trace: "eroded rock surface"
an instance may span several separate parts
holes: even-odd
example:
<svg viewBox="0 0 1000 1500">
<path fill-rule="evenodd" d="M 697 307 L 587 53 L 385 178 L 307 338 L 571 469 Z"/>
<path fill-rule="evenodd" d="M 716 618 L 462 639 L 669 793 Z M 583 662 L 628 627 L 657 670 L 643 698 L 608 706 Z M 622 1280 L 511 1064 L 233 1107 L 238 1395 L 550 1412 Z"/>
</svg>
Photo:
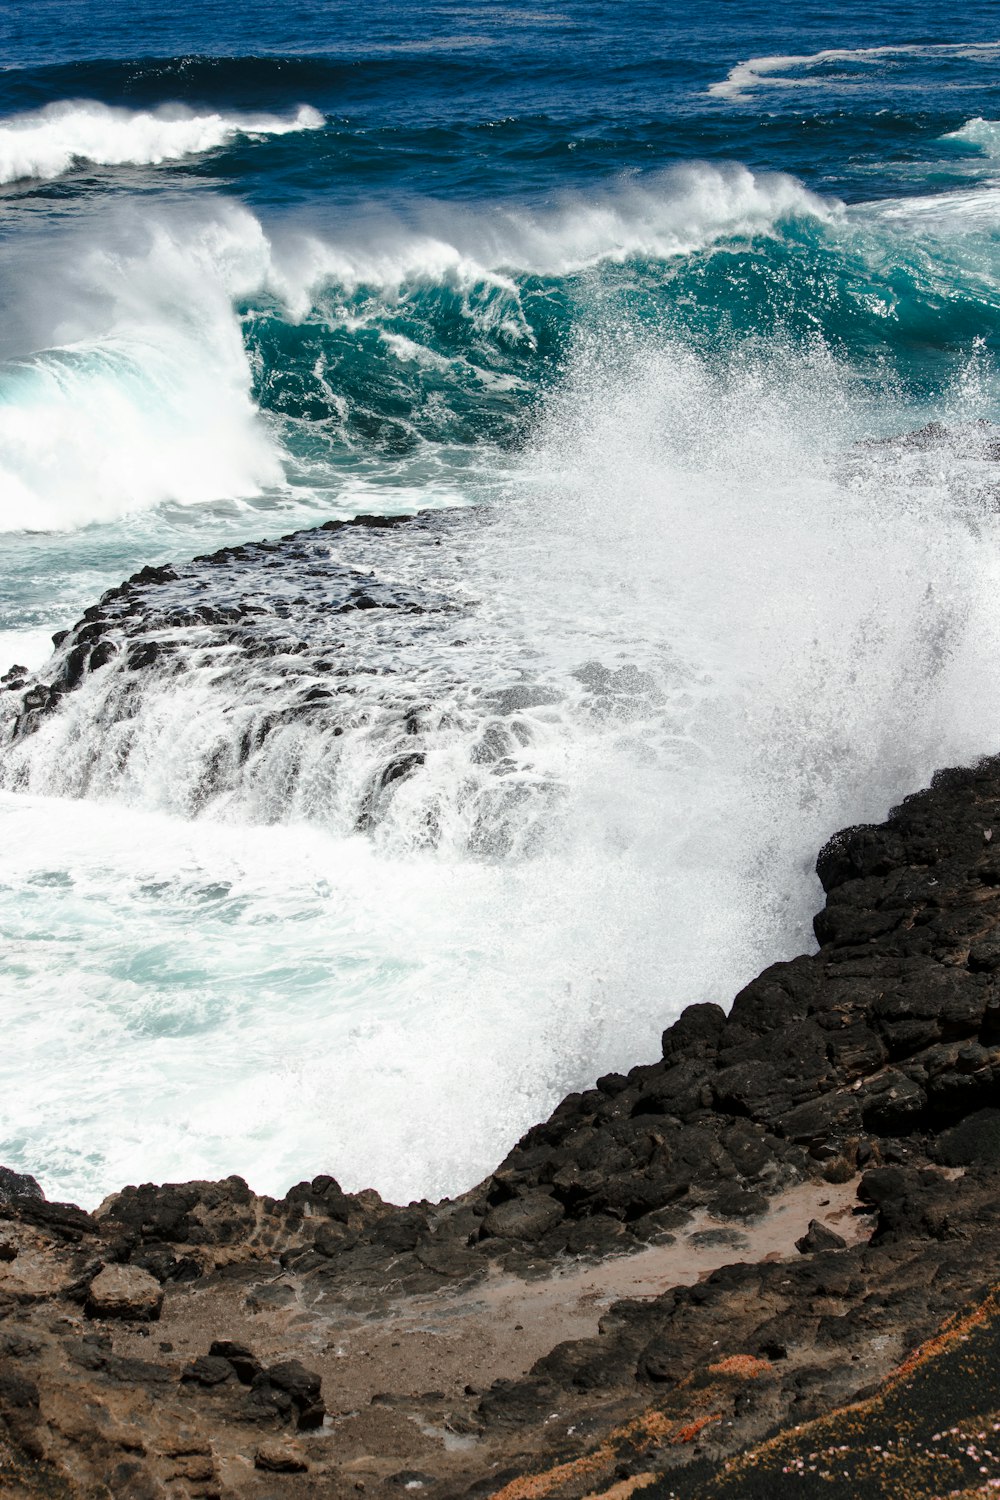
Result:
<svg viewBox="0 0 1000 1500">
<path fill-rule="evenodd" d="M 828 902 L 816 921 L 819 952 L 767 969 L 731 1006 L 694 1006 L 663 1034 L 663 1057 L 569 1097 L 477 1188 L 455 1201 L 388 1206 L 374 1192 L 346 1195 L 331 1175 L 300 1184 L 280 1200 L 256 1196 L 242 1180 L 124 1188 L 93 1213 L 44 1201 L 32 1179 L 0 1173 L 0 1474 L 6 1495 L 138 1497 L 356 1496 L 359 1490 L 565 1498 L 645 1489 L 663 1496 L 782 1494 L 794 1478 L 795 1493 L 834 1493 L 787 1436 L 784 1449 L 759 1446 L 771 1431 L 825 1420 L 859 1398 L 884 1415 L 879 1383 L 970 1301 L 985 1309 L 1000 1274 L 1000 914 L 1000 762 L 943 774 L 878 827 L 850 830 L 831 841 L 818 860 Z M 163 1292 L 158 1323 L 129 1323 L 103 1306 L 94 1289 L 134 1275 Z M 1000 1404 L 995 1365 L 984 1354 L 975 1385 L 983 1423 Z M 1000 1459 L 984 1440 L 978 1482 L 1000 1477 Z M 855 1494 L 899 1493 L 872 1469 Z M 725 1468 L 742 1451 L 762 1467 L 761 1489 L 751 1468 Z"/>
</svg>

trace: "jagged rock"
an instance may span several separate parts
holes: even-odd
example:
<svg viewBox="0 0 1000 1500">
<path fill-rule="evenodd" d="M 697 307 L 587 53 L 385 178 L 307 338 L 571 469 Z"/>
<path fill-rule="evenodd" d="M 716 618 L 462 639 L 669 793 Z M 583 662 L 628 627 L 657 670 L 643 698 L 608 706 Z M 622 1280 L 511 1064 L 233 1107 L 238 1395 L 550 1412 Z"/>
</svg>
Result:
<svg viewBox="0 0 1000 1500">
<path fill-rule="evenodd" d="M 182 1373 L 181 1381 L 209 1388 L 216 1386 L 232 1378 L 235 1372 L 232 1363 L 225 1358 L 210 1355 L 197 1357 Z"/>
<path fill-rule="evenodd" d="M 280 1410 L 289 1410 L 294 1407 L 299 1428 L 305 1430 L 321 1426 L 327 1411 L 321 1397 L 321 1376 L 305 1368 L 298 1359 L 289 1359 L 268 1367 L 255 1376 L 252 1383 L 252 1393 L 262 1402 L 270 1401 Z"/>
<path fill-rule="evenodd" d="M 847 1243 L 845 1239 L 820 1221 L 813 1219 L 809 1224 L 806 1234 L 795 1241 L 796 1249 L 803 1254 L 810 1254 L 817 1251 L 843 1249 Z"/>
<path fill-rule="evenodd" d="M 29 1175 L 16 1172 L 9 1168 L 0 1166 L 0 1204 L 10 1204 L 25 1198 L 32 1198 L 40 1202 L 45 1199 L 37 1180 Z"/>
<path fill-rule="evenodd" d="M 209 1357 L 222 1359 L 227 1362 L 242 1384 L 251 1386 L 256 1376 L 262 1372 L 262 1366 L 249 1347 L 236 1341 L 226 1340 L 212 1341 L 209 1351 Z"/>
<path fill-rule="evenodd" d="M 482 1233 L 486 1236 L 495 1236 L 506 1239 L 538 1240 L 561 1220 L 563 1213 L 562 1205 L 551 1197 L 540 1193 L 534 1193 L 503 1202 L 490 1210 L 482 1221 Z"/>
</svg>

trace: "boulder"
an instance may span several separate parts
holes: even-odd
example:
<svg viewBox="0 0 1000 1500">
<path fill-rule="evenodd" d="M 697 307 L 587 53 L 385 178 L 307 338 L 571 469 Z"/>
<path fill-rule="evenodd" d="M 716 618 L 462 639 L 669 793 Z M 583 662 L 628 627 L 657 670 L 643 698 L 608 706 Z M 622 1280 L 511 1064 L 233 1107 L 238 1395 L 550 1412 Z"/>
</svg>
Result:
<svg viewBox="0 0 1000 1500">
<path fill-rule="evenodd" d="M 483 1221 L 481 1232 L 484 1237 L 493 1236 L 508 1239 L 536 1240 L 557 1224 L 563 1216 L 563 1208 L 557 1201 L 547 1194 L 535 1192 L 502 1203 L 490 1209 Z"/>
<path fill-rule="evenodd" d="M 138 1267 L 123 1265 L 110 1265 L 103 1268 L 91 1283 L 87 1294 L 86 1311 L 91 1317 L 120 1319 L 130 1321 L 147 1322 L 159 1319 L 164 1297 L 161 1286 L 152 1275 Z"/>
<path fill-rule="evenodd" d="M 309 1464 L 298 1445 L 291 1442 L 274 1441 L 260 1445 L 254 1454 L 254 1464 L 257 1469 L 271 1473 L 296 1473 L 308 1471 Z"/>
<path fill-rule="evenodd" d="M 10 1204 L 24 1198 L 31 1198 L 42 1202 L 44 1195 L 35 1178 L 27 1174 L 19 1173 L 9 1168 L 0 1166 L 0 1204 Z"/>
<path fill-rule="evenodd" d="M 820 1251 L 846 1248 L 847 1243 L 845 1239 L 820 1221 L 814 1219 L 810 1222 L 806 1233 L 795 1242 L 797 1250 L 804 1255 Z"/>
</svg>

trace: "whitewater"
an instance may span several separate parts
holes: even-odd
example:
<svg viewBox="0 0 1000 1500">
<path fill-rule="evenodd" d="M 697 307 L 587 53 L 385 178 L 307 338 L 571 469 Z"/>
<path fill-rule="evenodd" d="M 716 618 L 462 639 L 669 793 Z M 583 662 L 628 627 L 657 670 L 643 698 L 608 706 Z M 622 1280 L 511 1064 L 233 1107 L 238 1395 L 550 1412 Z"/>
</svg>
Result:
<svg viewBox="0 0 1000 1500">
<path fill-rule="evenodd" d="M 996 750 L 999 724 L 998 124 L 988 110 L 996 44 L 985 7 L 961 39 L 929 28 L 828 37 L 812 14 L 762 40 L 736 11 L 673 30 L 638 5 L 626 38 L 607 7 L 569 6 L 503 22 L 485 6 L 418 20 L 396 6 L 364 36 L 340 6 L 323 40 L 290 37 L 253 5 L 215 56 L 179 6 L 139 46 L 105 18 L 83 53 L 44 30 L 51 3 L 0 80 L 0 547 L 0 935 L 0 1160 L 37 1176 L 49 1194 L 92 1205 L 122 1182 L 241 1175 L 266 1192 L 322 1170 L 400 1201 L 472 1184 L 566 1092 L 656 1052 L 660 1030 L 692 1000 L 725 1002 L 766 964 L 812 947 L 816 850 L 837 827 L 883 814 L 940 767 Z M 25 695 L 69 678 L 67 629 L 125 576 L 169 561 L 177 577 L 151 590 L 161 614 L 115 627 L 113 651 L 24 732 Z M 192 558 L 299 529 L 304 541 L 217 565 Z M 313 533 L 328 520 L 421 513 L 413 527 Z M 224 622 L 243 608 L 259 652 Z M 341 612 L 342 578 L 371 605 Z"/>
</svg>

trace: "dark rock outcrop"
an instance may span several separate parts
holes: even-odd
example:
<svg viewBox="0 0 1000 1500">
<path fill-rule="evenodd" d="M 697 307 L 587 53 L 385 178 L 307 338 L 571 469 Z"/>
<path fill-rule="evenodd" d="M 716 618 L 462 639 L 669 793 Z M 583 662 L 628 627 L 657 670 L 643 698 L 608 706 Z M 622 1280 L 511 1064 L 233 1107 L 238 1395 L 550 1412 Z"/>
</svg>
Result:
<svg viewBox="0 0 1000 1500">
<path fill-rule="evenodd" d="M 98 1494 L 108 1472 L 129 1472 L 114 1493 L 187 1494 L 256 1496 L 255 1484 L 323 1483 L 322 1494 L 351 1493 L 379 1468 L 380 1441 L 395 1473 L 420 1473 L 435 1492 L 578 1497 L 640 1477 L 653 1495 L 780 1494 L 769 1453 L 796 1454 L 795 1438 L 758 1450 L 765 1433 L 804 1422 L 831 1421 L 970 1301 L 984 1308 L 1000 1275 L 1000 891 L 991 830 L 1000 826 L 1000 762 L 943 774 L 882 825 L 840 833 L 819 856 L 828 903 L 816 922 L 819 952 L 768 968 L 731 1006 L 693 1006 L 664 1032 L 662 1058 L 572 1095 L 521 1140 L 488 1180 L 458 1200 L 393 1208 L 371 1192 L 347 1195 L 330 1175 L 299 1184 L 280 1200 L 257 1198 L 243 1180 L 123 1189 L 94 1215 L 45 1201 L 32 1178 L 0 1173 L 0 1407 L 8 1448 L 0 1458 L 25 1494 Z M 388 1358 L 375 1399 L 355 1369 L 329 1415 L 329 1382 L 306 1351 L 336 1348 L 348 1329 L 417 1329 L 434 1308 L 476 1333 L 488 1286 L 514 1287 L 528 1309 L 576 1265 L 613 1281 L 628 1252 L 670 1256 L 714 1256 L 706 1275 L 610 1306 L 590 1335 L 554 1338 L 527 1368 L 421 1395 Z M 164 1300 L 159 1353 L 144 1330 L 93 1317 L 100 1278 L 132 1278 Z M 777 1255 L 754 1248 L 796 1201 L 820 1206 L 838 1192 L 855 1211 L 834 1227 L 811 1209 Z M 372 1433 L 356 1460 L 325 1447 L 324 1422 L 348 1431 L 367 1401 Z M 745 1448 L 773 1487 L 754 1489 L 751 1469 L 726 1467 Z M 980 1381 L 977 1408 L 1000 1408 L 1000 1381 Z M 184 1358 L 172 1339 L 217 1332 Z M 467 1434 L 459 1445 L 443 1446 L 436 1431 Z M 81 1401 L 106 1417 L 80 1420 Z"/>
</svg>

